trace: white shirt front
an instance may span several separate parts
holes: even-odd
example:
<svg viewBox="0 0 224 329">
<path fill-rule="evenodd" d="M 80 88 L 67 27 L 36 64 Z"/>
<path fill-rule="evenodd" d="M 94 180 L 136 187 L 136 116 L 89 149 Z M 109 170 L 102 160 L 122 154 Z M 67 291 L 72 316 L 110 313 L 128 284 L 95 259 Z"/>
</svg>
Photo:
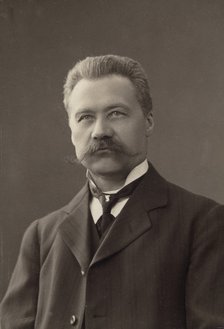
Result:
<svg viewBox="0 0 224 329">
<path fill-rule="evenodd" d="M 146 158 L 143 162 L 138 165 L 130 172 L 125 181 L 125 184 L 120 188 L 116 190 L 104 192 L 106 194 L 114 194 L 130 183 L 143 175 L 148 171 L 148 167 L 149 167 L 147 159 Z M 96 197 L 93 197 L 90 203 L 90 210 L 95 224 L 98 220 L 101 217 L 103 212 L 101 203 L 100 202 Z M 122 198 L 112 207 L 111 211 L 111 214 L 116 218 L 123 208 L 127 202 L 129 198 L 130 197 L 124 197 L 126 198 Z"/>
</svg>

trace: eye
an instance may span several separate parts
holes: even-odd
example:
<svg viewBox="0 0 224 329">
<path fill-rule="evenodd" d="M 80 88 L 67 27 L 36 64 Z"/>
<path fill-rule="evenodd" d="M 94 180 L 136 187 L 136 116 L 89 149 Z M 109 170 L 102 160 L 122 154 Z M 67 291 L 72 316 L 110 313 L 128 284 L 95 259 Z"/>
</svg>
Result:
<svg viewBox="0 0 224 329">
<path fill-rule="evenodd" d="M 79 122 L 84 121 L 89 121 L 93 120 L 93 116 L 89 114 L 84 114 L 80 116 L 79 116 L 77 121 Z"/>
<path fill-rule="evenodd" d="M 124 113 L 120 111 L 116 110 L 109 113 L 109 115 L 110 118 L 119 118 L 125 116 L 125 113 Z"/>
</svg>

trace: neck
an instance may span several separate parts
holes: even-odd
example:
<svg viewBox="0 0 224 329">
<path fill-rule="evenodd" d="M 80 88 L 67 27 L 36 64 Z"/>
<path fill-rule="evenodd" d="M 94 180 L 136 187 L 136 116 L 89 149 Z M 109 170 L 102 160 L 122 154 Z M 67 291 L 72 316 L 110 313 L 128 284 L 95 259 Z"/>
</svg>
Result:
<svg viewBox="0 0 224 329">
<path fill-rule="evenodd" d="M 124 185 L 127 175 L 123 176 L 124 175 L 118 176 L 101 176 L 91 173 L 91 176 L 96 185 L 104 192 L 107 191 L 111 191 L 116 190 L 120 188 Z"/>
</svg>

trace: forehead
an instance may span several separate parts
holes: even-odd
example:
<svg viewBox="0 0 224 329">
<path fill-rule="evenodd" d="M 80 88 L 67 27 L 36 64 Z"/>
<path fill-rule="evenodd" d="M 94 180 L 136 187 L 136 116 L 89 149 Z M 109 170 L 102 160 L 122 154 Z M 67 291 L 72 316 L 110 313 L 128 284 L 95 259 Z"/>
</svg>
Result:
<svg viewBox="0 0 224 329">
<path fill-rule="evenodd" d="M 109 103 L 117 102 L 122 103 L 122 102 L 126 105 L 138 105 L 135 87 L 129 79 L 125 77 L 116 75 L 112 75 L 93 80 L 83 79 L 78 82 L 74 88 L 70 96 L 69 103 L 69 107 L 73 108 L 80 107 L 85 107 L 100 106 L 109 105 Z"/>
</svg>

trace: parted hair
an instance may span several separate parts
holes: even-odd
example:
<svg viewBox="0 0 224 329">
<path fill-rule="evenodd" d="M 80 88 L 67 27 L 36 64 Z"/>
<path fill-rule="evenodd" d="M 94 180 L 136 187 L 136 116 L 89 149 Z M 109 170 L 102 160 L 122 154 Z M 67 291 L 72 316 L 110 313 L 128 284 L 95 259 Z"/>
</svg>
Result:
<svg viewBox="0 0 224 329">
<path fill-rule="evenodd" d="M 152 109 L 152 100 L 150 94 L 150 90 L 148 81 L 147 76 L 145 72 L 140 63 L 128 57 L 124 57 L 116 55 L 104 55 L 102 56 L 88 57 L 76 63 L 74 67 L 68 72 L 64 86 L 64 104 L 67 111 L 69 107 L 69 99 L 73 89 L 78 82 L 82 79 L 92 80 L 111 75 L 117 75 L 125 77 L 129 79 L 135 87 L 137 99 L 142 109 L 145 114 L 149 113 Z"/>
</svg>

